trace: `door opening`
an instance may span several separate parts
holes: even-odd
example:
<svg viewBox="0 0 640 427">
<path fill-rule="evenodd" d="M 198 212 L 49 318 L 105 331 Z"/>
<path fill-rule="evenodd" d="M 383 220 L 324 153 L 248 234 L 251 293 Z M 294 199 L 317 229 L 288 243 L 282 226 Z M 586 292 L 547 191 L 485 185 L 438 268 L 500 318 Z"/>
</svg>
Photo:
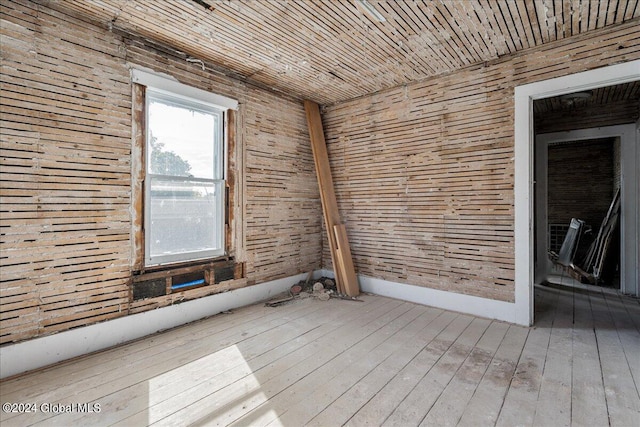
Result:
<svg viewBox="0 0 640 427">
<path fill-rule="evenodd" d="M 577 287 L 599 286 L 612 289 L 620 289 L 620 198 L 621 178 L 620 155 L 620 138 L 613 137 L 547 142 L 543 135 L 536 135 L 536 199 L 535 204 L 536 226 L 536 259 L 537 283 Z"/>
<path fill-rule="evenodd" d="M 579 92 L 636 81 L 640 80 L 640 59 L 627 62 L 515 87 L 515 131 L 514 182 L 515 286 L 515 323 L 532 325 L 534 321 L 534 285 L 540 277 L 535 261 L 542 258 L 535 251 L 541 247 L 535 243 L 539 217 L 534 215 L 535 193 L 539 183 L 534 186 L 534 165 L 540 164 L 535 159 L 534 101 Z M 640 142 L 637 129 L 640 119 L 632 124 L 608 126 L 593 129 L 602 131 L 597 137 L 619 137 L 621 142 L 621 234 L 620 286 L 623 293 L 639 296 L 640 275 L 640 249 L 639 245 L 640 203 L 638 199 L 640 173 L 638 169 L 640 156 Z M 586 126 L 598 126 L 587 119 L 581 131 L 572 131 L 571 140 L 592 139 L 593 134 L 586 134 Z M 558 141 L 565 140 L 570 132 L 560 131 L 554 133 Z"/>
</svg>

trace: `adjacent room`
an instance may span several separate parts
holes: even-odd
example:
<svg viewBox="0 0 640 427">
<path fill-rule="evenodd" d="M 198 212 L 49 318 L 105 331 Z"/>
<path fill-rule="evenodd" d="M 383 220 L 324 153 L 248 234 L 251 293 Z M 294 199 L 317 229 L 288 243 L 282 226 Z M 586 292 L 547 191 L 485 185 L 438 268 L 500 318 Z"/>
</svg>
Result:
<svg viewBox="0 0 640 427">
<path fill-rule="evenodd" d="M 52 425 L 177 425 L 296 426 L 301 425 L 638 426 L 640 415 L 640 0 L 5 0 L 0 5 L 0 420 L 3 426 Z"/>
</svg>

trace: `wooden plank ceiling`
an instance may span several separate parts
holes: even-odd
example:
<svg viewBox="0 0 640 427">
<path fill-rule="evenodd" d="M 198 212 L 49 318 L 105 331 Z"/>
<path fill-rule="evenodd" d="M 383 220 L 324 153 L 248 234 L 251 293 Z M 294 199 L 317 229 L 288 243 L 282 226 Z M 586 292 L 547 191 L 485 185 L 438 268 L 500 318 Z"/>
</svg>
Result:
<svg viewBox="0 0 640 427">
<path fill-rule="evenodd" d="M 383 19 L 377 19 L 356 0 L 182 0 L 168 1 L 146 0 L 39 0 L 57 9 L 73 11 L 112 28 L 139 35 L 175 49 L 186 60 L 201 60 L 210 68 L 215 68 L 245 80 L 323 104 L 329 104 L 357 97 L 498 58 L 504 55 L 640 17 L 640 0 L 421 0 L 368 0 Z"/>
<path fill-rule="evenodd" d="M 640 118 L 640 80 L 622 84 L 598 88 L 588 91 L 535 100 L 533 106 L 536 133 L 542 133 L 566 131 L 594 127 L 633 123 Z"/>
<path fill-rule="evenodd" d="M 627 83 L 599 88 L 593 90 L 542 99 L 534 101 L 533 106 L 536 118 L 545 116 L 545 115 L 596 107 L 603 108 L 608 105 L 624 102 L 629 102 L 636 103 L 635 108 L 640 100 L 640 80 Z M 634 121 L 632 116 L 628 121 L 630 123 Z"/>
</svg>

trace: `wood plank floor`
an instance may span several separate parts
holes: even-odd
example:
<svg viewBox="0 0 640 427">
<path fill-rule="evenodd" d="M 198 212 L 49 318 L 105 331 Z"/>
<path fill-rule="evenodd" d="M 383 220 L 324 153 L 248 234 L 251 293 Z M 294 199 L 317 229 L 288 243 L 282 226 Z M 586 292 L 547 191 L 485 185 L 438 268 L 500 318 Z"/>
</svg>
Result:
<svg viewBox="0 0 640 427">
<path fill-rule="evenodd" d="M 554 426 L 640 426 L 640 306 L 637 299 L 599 292 L 541 287 L 536 289 L 536 326 L 527 328 L 372 295 L 361 296 L 365 302 L 300 300 L 277 308 L 255 305 L 213 317 L 105 351 L 0 382 L 0 402 L 34 404 L 35 413 L 0 413 L 1 426 L 55 425 L 68 426 L 109 425 L 129 426 L 160 425 L 409 426 L 423 425 L 504 426 L 527 425 Z"/>
</svg>

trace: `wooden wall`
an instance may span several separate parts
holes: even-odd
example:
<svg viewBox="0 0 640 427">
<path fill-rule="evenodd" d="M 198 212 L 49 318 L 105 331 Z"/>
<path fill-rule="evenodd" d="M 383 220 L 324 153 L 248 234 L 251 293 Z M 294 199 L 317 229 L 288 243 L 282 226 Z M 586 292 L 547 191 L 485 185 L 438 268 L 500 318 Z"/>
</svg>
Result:
<svg viewBox="0 0 640 427">
<path fill-rule="evenodd" d="M 2 3 L 1 124 L 1 228 L 0 343 L 17 341 L 114 318 L 223 290 L 206 287 L 130 304 L 131 262 L 131 175 L 136 166 L 132 155 L 132 90 L 129 71 L 131 66 L 141 66 L 172 75 L 187 84 L 240 100 L 236 131 L 238 148 L 232 155 L 242 172 L 236 175 L 235 217 L 243 220 L 235 226 L 237 260 L 246 262 L 246 278 L 227 285 L 228 289 L 319 269 L 321 254 L 321 209 L 302 102 L 260 89 L 186 62 L 173 51 L 124 34 L 119 34 L 25 0 Z"/>
<path fill-rule="evenodd" d="M 572 218 L 582 219 L 592 226 L 595 235 L 606 214 L 613 198 L 615 189 L 614 174 L 616 163 L 614 156 L 614 138 L 607 138 L 564 144 L 550 145 L 548 149 L 548 223 L 553 224 L 564 224 L 568 226 Z"/>
<path fill-rule="evenodd" d="M 582 219 L 593 231 L 584 235 L 581 239 L 574 259 L 579 263 L 583 260 L 591 243 L 596 236 L 614 196 L 616 186 L 615 169 L 620 170 L 620 158 L 615 156 L 616 137 L 599 139 L 555 144 L 550 144 L 548 148 L 548 192 L 547 196 L 548 212 L 548 226 L 547 235 L 548 249 L 558 254 L 561 248 L 572 218 Z"/>
<path fill-rule="evenodd" d="M 354 100 L 326 107 L 324 113 L 325 128 L 339 206 L 348 232 L 358 273 L 375 278 L 507 301 L 514 301 L 514 90 L 515 86 L 640 58 L 640 27 L 636 20 L 630 23 L 567 39 L 439 77 Z M 323 251 L 323 265 L 331 265 L 328 251 Z"/>
<path fill-rule="evenodd" d="M 277 95 L 267 93 L 263 90 L 248 88 L 246 95 L 243 130 L 247 148 L 245 152 L 245 183 L 243 191 L 245 215 L 244 220 L 248 269 L 253 272 L 250 279 L 262 281 L 284 277 L 301 272 L 308 272 L 321 266 L 321 205 L 304 111 L 300 102 L 287 100 Z"/>
</svg>

